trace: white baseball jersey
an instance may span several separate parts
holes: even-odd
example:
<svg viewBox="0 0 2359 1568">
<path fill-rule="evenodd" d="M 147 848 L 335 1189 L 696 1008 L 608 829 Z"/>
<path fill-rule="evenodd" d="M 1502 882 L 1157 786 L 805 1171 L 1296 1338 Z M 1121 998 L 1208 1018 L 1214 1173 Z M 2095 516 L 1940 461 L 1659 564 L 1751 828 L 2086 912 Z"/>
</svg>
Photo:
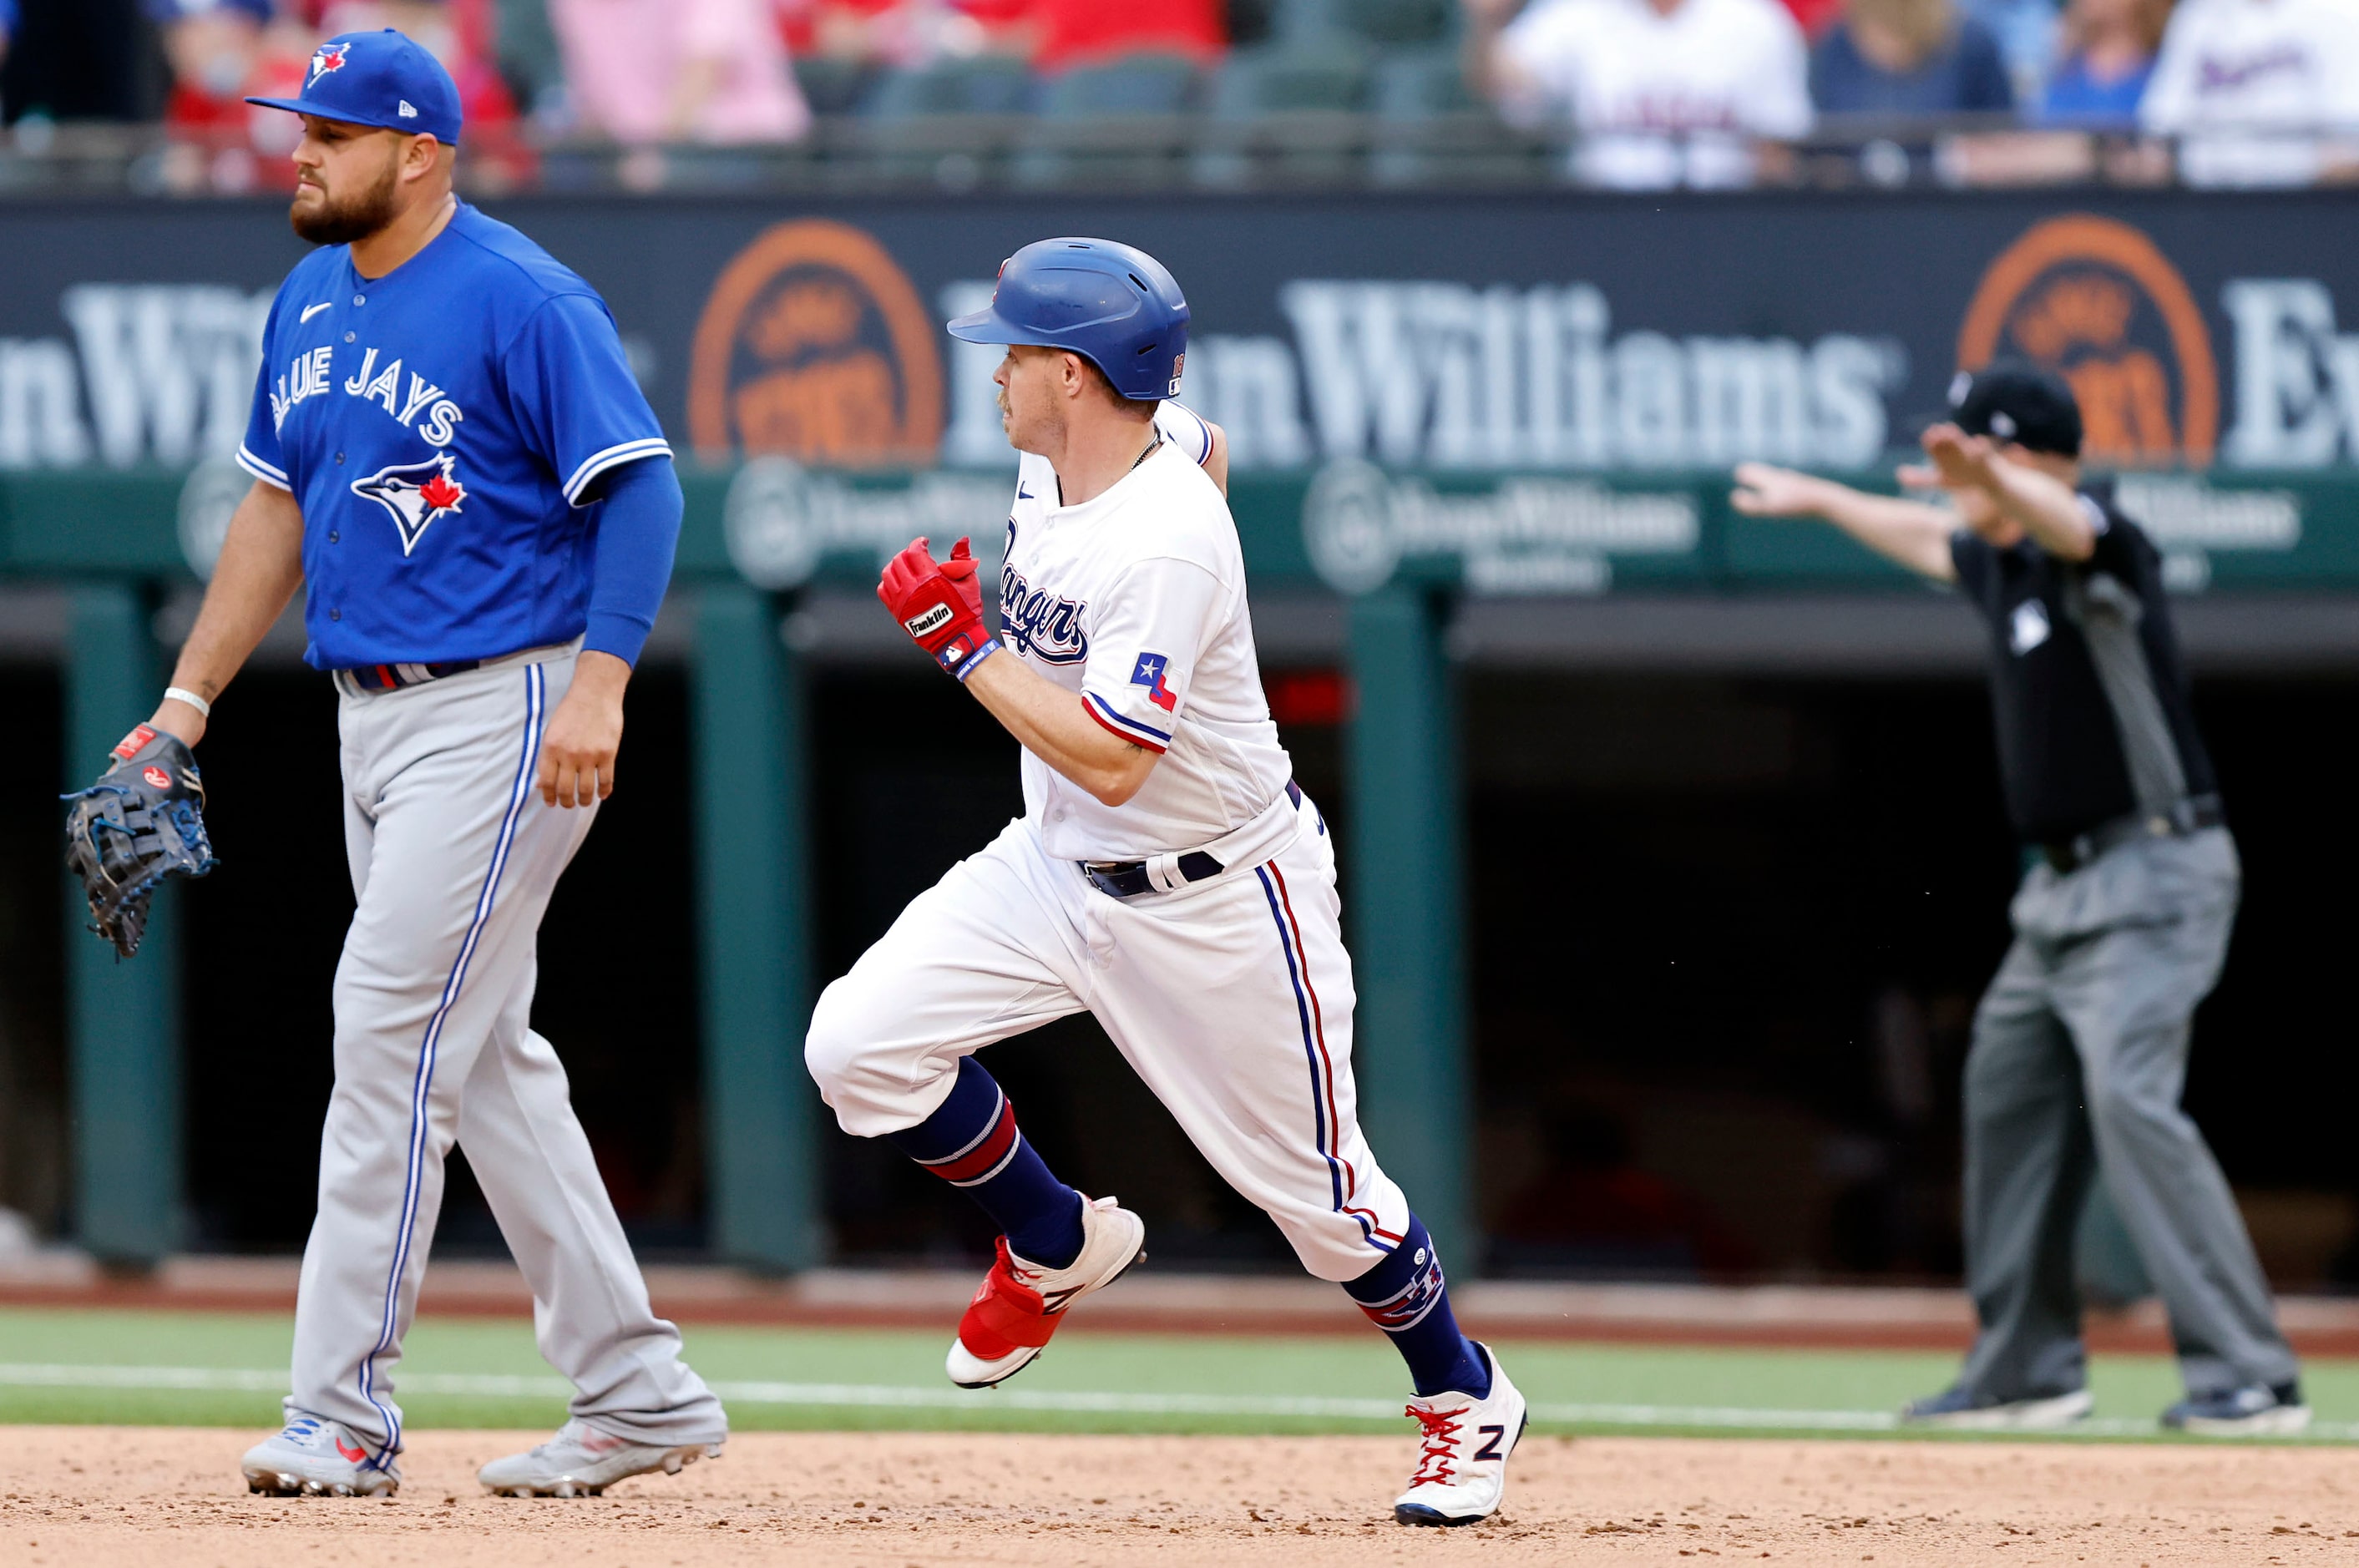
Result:
<svg viewBox="0 0 2359 1568">
<path fill-rule="evenodd" d="M 2359 0 L 2186 0 L 2174 14 L 2139 110 L 2141 126 L 2153 133 L 2183 136 L 2181 169 L 2190 182 L 2211 185 L 2300 183 L 2315 177 L 2321 159 L 2313 136 L 2322 134 L 2348 139 L 2359 132 Z"/>
<path fill-rule="evenodd" d="M 1358 1127 L 1351 1053 L 1356 988 L 1341 931 L 1333 844 L 1314 801 L 1296 789 L 1259 687 L 1236 532 L 1218 489 L 1198 465 L 1211 454 L 1211 432 L 1181 406 L 1166 402 L 1156 421 L 1164 443 L 1099 498 L 1062 507 L 1050 463 L 1023 458 L 1003 587 L 1002 640 L 1038 671 L 1076 695 L 1107 729 L 1162 755 L 1137 795 L 1119 808 L 1105 807 L 1026 753 L 1022 760 L 1027 814 L 948 872 L 817 1003 L 805 1062 L 845 1132 L 873 1138 L 916 1126 L 940 1106 L 962 1056 L 1059 1018 L 1088 1010 L 1221 1176 L 1268 1214 L 1314 1275 L 1338 1282 L 1361 1277 L 1406 1236 L 1410 1209 Z M 1171 856 L 1218 840 L 1222 873 L 1122 898 L 1095 887 L 1075 862 Z"/>
<path fill-rule="evenodd" d="M 1080 506 L 1060 506 L 1058 479 L 1047 458 L 1024 454 L 1010 517 L 1000 597 L 1001 641 L 1040 674 L 1076 695 L 1104 729 L 1162 757 L 1137 794 L 1120 808 L 1107 807 L 1027 751 L 1021 768 L 1027 816 L 1052 858 L 1112 862 L 1197 849 L 1263 816 L 1284 789 L 1292 771 L 1259 682 L 1239 539 L 1223 495 L 1200 465 L 1210 451 L 1210 432 L 1193 413 L 1167 401 L 1156 421 L 1163 444 L 1103 494 Z"/>
<path fill-rule="evenodd" d="M 1576 174 L 1592 182 L 1625 189 L 1748 184 L 1753 173 L 1752 139 L 1794 138 L 1809 132 L 1812 120 L 1805 40 L 1790 14 L 1775 0 L 1684 0 L 1667 17 L 1644 0 L 1538 0 L 1501 34 L 1498 49 L 1506 62 L 1585 133 L 1574 154 Z"/>
</svg>

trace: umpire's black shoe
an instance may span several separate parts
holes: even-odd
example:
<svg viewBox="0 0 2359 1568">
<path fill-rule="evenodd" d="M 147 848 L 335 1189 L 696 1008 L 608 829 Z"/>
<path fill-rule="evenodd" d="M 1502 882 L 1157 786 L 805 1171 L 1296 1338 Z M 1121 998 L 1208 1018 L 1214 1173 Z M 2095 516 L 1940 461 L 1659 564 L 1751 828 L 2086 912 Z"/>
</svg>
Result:
<svg viewBox="0 0 2359 1568">
<path fill-rule="evenodd" d="M 2313 1413 L 2302 1399 L 2298 1380 L 2273 1387 L 2255 1385 L 2187 1398 L 2166 1410 L 2159 1418 L 2163 1426 L 2198 1435 L 2231 1437 L 2289 1435 L 2306 1431 Z"/>
<path fill-rule="evenodd" d="M 1908 1403 L 1899 1416 L 1905 1425 L 1970 1431 L 2034 1431 L 2060 1429 L 2086 1417 L 2093 1407 L 2093 1396 L 2084 1388 L 2062 1394 L 2010 1400 L 1984 1400 L 1961 1388 L 1954 1387 L 1941 1393 Z"/>
</svg>

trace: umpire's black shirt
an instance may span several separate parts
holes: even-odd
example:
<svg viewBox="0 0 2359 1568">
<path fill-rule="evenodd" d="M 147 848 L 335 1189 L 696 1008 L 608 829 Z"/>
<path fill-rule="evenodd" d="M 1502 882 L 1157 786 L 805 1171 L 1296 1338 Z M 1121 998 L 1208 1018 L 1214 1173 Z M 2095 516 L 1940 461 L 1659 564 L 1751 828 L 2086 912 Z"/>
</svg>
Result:
<svg viewBox="0 0 2359 1568">
<path fill-rule="evenodd" d="M 2129 812 L 2164 812 L 2184 797 L 2214 794 L 2217 781 L 2193 720 L 2188 683 L 2162 586 L 2160 555 L 2145 533 L 2114 506 L 2110 485 L 2089 485 L 2082 490 L 2081 502 L 2097 533 L 2094 554 L 2083 563 L 2060 561 L 2027 539 L 2002 550 L 1964 530 L 1952 537 L 1951 552 L 1961 588 L 1984 616 L 1992 634 L 1991 682 L 2005 793 L 2013 825 L 2029 844 L 2062 842 Z"/>
</svg>

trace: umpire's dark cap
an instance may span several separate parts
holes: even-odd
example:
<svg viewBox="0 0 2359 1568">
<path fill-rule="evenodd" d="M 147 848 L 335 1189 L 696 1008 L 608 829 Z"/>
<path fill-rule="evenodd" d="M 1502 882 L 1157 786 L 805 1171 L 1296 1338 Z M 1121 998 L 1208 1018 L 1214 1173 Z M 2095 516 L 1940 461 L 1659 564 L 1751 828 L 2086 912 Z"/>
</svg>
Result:
<svg viewBox="0 0 2359 1568">
<path fill-rule="evenodd" d="M 1968 434 L 1988 436 L 2031 450 L 2075 459 L 2080 454 L 2083 435 L 2082 417 L 2071 387 L 2056 373 L 2019 361 L 1999 361 L 1977 372 L 1961 371 L 1951 385 L 1951 419 Z"/>
</svg>

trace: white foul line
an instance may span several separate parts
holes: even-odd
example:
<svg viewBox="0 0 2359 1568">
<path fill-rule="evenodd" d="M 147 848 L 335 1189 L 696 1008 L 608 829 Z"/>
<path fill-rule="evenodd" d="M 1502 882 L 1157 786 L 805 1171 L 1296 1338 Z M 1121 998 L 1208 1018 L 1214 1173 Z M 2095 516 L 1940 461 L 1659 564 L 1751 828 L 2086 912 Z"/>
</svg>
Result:
<svg viewBox="0 0 2359 1568">
<path fill-rule="evenodd" d="M 1403 1414 L 1400 1399 L 1029 1389 L 1014 1388 L 973 1392 L 923 1387 L 719 1379 L 708 1385 L 723 1401 L 754 1405 L 1101 1414 L 1393 1420 Z M 1536 1402 L 1529 1407 L 1532 1420 L 1561 1425 L 1788 1432 L 1886 1432 L 1902 1430 L 1897 1415 L 1889 1411 L 1607 1403 Z M 0 1364 L 0 1387 L 103 1388 L 123 1390 L 282 1393 L 288 1385 L 284 1371 L 182 1367 L 35 1364 Z M 398 1385 L 405 1393 L 466 1398 L 568 1398 L 573 1390 L 565 1379 L 549 1376 L 417 1372 L 401 1375 Z M 2152 1421 L 2103 1418 L 2085 1420 L 2060 1432 L 1993 1434 L 2006 1436 L 2153 1437 L 2158 1430 Z M 2311 1442 L 2359 1442 L 2359 1421 L 2315 1421 L 2305 1435 Z"/>
</svg>

